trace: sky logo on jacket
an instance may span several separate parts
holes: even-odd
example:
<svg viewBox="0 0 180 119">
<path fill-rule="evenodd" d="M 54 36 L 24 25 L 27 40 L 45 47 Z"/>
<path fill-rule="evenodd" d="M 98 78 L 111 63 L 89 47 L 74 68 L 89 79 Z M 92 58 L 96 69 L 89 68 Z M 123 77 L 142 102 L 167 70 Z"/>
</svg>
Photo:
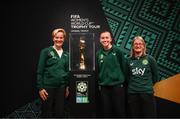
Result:
<svg viewBox="0 0 180 119">
<path fill-rule="evenodd" d="M 144 75 L 145 69 L 146 68 L 141 69 L 143 68 L 139 68 L 135 67 L 137 68 L 132 69 L 132 75 Z"/>
</svg>

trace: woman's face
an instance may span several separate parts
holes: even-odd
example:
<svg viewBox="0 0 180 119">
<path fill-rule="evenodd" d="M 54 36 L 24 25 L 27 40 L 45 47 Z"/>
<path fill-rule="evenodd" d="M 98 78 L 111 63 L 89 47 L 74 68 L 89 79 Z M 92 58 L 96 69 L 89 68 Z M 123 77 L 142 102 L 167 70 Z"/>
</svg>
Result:
<svg viewBox="0 0 180 119">
<path fill-rule="evenodd" d="M 139 40 L 141 39 L 136 39 L 133 44 L 133 49 L 134 53 L 143 53 L 145 47 L 143 41 Z"/>
<path fill-rule="evenodd" d="M 64 40 L 64 36 L 63 32 L 59 32 L 54 36 L 53 40 L 54 44 L 57 48 L 61 48 L 63 44 Z"/>
<path fill-rule="evenodd" d="M 101 33 L 100 38 L 100 42 L 104 48 L 108 48 L 111 44 L 112 40 L 111 36 L 109 32 L 103 32 L 105 33 Z"/>
</svg>

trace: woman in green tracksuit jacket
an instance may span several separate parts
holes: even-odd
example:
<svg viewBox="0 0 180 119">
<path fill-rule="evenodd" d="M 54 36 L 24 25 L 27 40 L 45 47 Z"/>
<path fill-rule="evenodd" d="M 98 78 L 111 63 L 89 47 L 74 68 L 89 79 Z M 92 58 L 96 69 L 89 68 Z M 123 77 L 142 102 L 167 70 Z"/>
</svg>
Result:
<svg viewBox="0 0 180 119">
<path fill-rule="evenodd" d="M 69 53 L 65 51 L 63 51 L 62 46 L 63 45 L 66 34 L 65 30 L 60 28 L 53 30 L 52 34 L 52 38 L 54 43 L 54 45 L 47 48 L 42 49 L 41 53 L 40 54 L 39 62 L 37 72 L 37 87 L 39 90 L 39 94 L 42 101 L 42 110 L 41 117 L 50 117 L 48 118 L 55 117 L 63 117 L 64 109 L 65 93 L 68 93 L 67 84 L 68 86 L 68 80 L 69 70 L 68 72 L 69 64 Z"/>
<path fill-rule="evenodd" d="M 100 88 L 101 103 L 102 103 L 101 107 L 102 111 L 102 116 L 107 118 L 108 117 L 125 117 L 125 93 L 124 84 L 125 78 L 124 74 L 125 60 L 124 55 L 120 48 L 116 46 L 111 44 L 112 40 L 110 32 L 106 31 L 100 34 L 100 42 L 102 46 L 97 52 L 96 54 L 97 74 L 98 80 L 98 84 Z"/>
<path fill-rule="evenodd" d="M 130 57 L 128 59 L 128 77 L 129 75 L 128 82 L 128 101 L 130 112 L 132 117 L 156 117 L 156 110 L 155 99 L 153 95 L 153 85 L 158 81 L 159 81 L 158 69 L 157 64 L 155 60 L 152 56 L 146 54 L 146 45 L 143 38 L 140 36 L 136 36 L 133 40 L 132 42 L 131 49 Z"/>
</svg>

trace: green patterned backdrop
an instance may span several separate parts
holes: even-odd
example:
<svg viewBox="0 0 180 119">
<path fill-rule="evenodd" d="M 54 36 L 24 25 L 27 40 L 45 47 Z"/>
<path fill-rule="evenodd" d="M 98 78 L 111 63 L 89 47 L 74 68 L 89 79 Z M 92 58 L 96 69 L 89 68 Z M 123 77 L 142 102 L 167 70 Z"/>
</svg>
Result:
<svg viewBox="0 0 180 119">
<path fill-rule="evenodd" d="M 159 67 L 160 73 L 161 78 L 164 79 L 179 73 L 180 71 L 180 42 L 180 14 L 179 16 L 180 10 L 180 0 L 101 0 L 102 8 L 106 17 L 114 38 L 116 45 L 121 47 L 127 54 L 130 49 L 131 42 L 134 36 L 141 35 L 145 40 L 147 44 L 147 49 L 148 53 L 152 55 L 157 61 Z"/>
<path fill-rule="evenodd" d="M 157 61 L 159 67 L 160 73 L 161 78 L 164 79 L 179 73 L 180 71 L 180 25 L 180 0 L 100 0 L 105 15 L 113 35 L 115 40 L 116 45 L 120 47 L 127 53 L 129 52 L 131 42 L 134 36 L 141 35 L 145 40 L 147 44 L 148 53 L 155 57 Z M 12 117 L 21 118 L 30 117 L 34 118 L 39 117 L 40 111 L 40 102 L 38 99 L 33 102 L 26 105 L 16 110 L 7 117 Z"/>
</svg>

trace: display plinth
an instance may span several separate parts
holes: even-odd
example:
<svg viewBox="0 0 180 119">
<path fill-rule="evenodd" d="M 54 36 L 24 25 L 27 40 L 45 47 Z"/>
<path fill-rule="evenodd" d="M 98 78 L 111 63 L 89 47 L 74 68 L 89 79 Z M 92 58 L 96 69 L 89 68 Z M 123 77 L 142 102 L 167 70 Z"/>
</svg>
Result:
<svg viewBox="0 0 180 119">
<path fill-rule="evenodd" d="M 69 41 L 70 61 L 69 65 L 70 73 L 70 101 L 70 116 L 73 117 L 94 117 L 95 115 L 95 90 L 91 90 L 96 88 L 95 87 L 95 50 L 94 33 L 70 33 L 69 36 Z"/>
</svg>

